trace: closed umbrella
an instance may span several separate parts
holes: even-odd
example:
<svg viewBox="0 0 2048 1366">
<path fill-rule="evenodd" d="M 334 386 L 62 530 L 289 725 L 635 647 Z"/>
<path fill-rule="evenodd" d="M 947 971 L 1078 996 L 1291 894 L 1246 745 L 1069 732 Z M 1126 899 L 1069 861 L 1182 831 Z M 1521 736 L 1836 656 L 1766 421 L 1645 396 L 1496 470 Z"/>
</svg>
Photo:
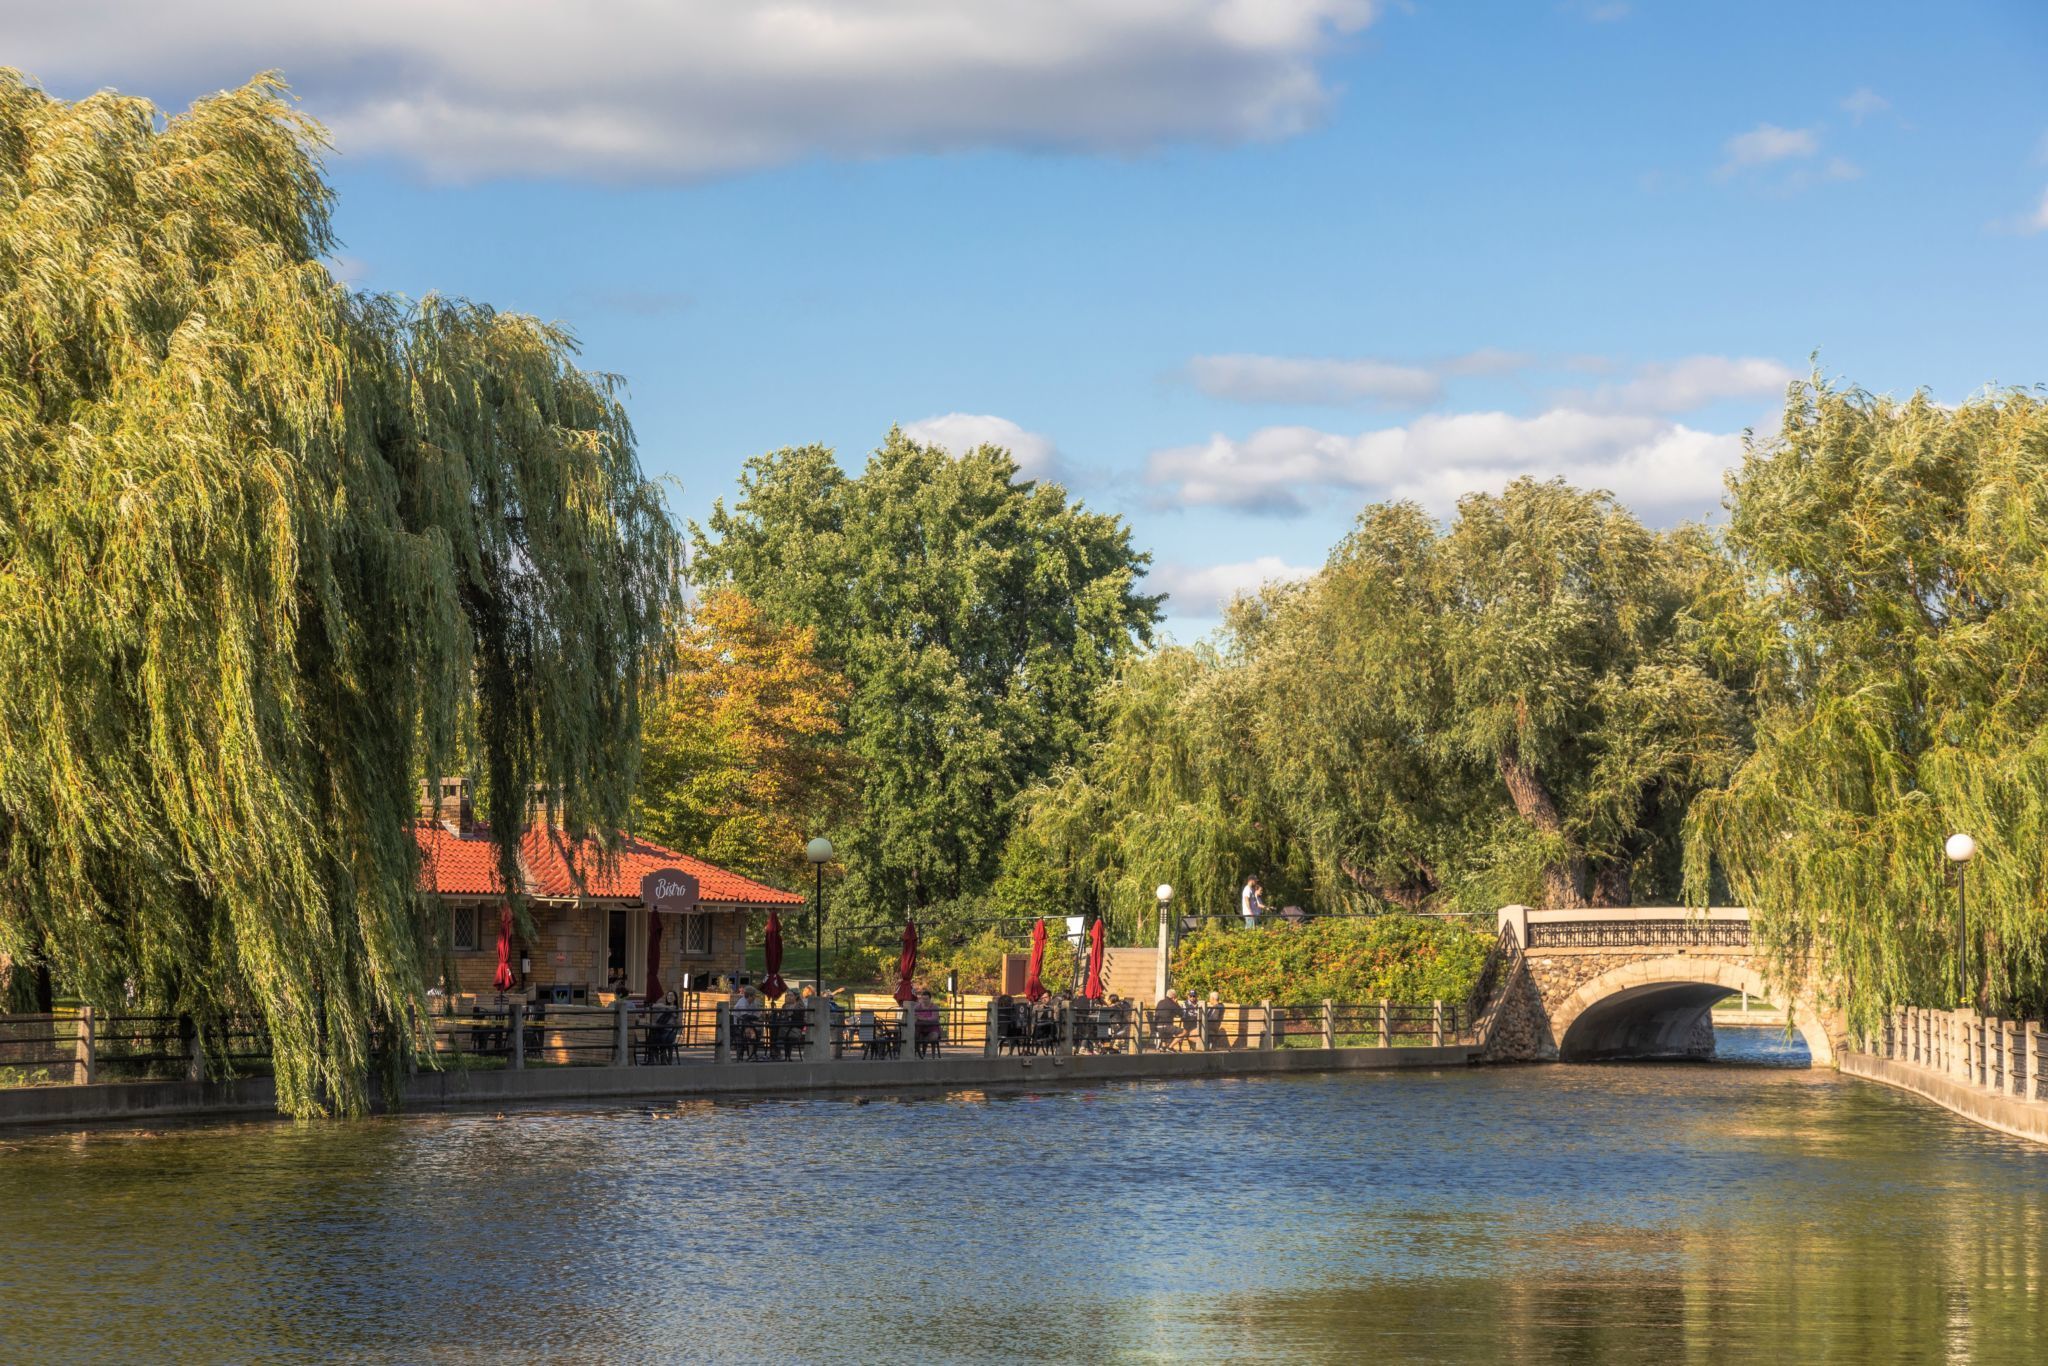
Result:
<svg viewBox="0 0 2048 1366">
<path fill-rule="evenodd" d="M 1102 919 L 1098 915 L 1090 929 L 1087 969 L 1083 994 L 1084 998 L 1092 1001 L 1101 1000 L 1105 994 L 1102 977 L 1105 953 L 1105 933 Z"/>
<path fill-rule="evenodd" d="M 908 1002 L 914 995 L 912 980 L 917 967 L 918 933 L 914 920 L 907 919 L 902 938 L 902 945 L 899 961 L 899 981 L 893 998 L 900 1003 Z"/>
<path fill-rule="evenodd" d="M 764 958 L 766 974 L 761 985 L 764 995 L 771 999 L 781 997 L 786 992 L 786 985 L 779 974 L 783 956 L 782 933 L 778 914 L 771 912 L 766 925 L 764 940 Z"/>
<path fill-rule="evenodd" d="M 1045 921 L 1041 916 L 1036 922 L 1032 933 L 1030 957 L 1028 962 L 1024 992 L 1026 999 L 1034 1003 L 1045 997 L 1046 993 L 1041 980 L 1047 937 Z"/>
<path fill-rule="evenodd" d="M 643 1003 L 650 1008 L 662 999 L 663 988 L 658 975 L 662 935 L 662 916 L 651 908 L 648 912 L 647 971 Z"/>
<path fill-rule="evenodd" d="M 510 991 L 516 982 L 510 962 L 513 928 L 513 914 L 508 903 L 501 908 L 500 932 L 497 943 L 498 964 L 494 980 L 495 988 L 501 992 Z"/>
</svg>

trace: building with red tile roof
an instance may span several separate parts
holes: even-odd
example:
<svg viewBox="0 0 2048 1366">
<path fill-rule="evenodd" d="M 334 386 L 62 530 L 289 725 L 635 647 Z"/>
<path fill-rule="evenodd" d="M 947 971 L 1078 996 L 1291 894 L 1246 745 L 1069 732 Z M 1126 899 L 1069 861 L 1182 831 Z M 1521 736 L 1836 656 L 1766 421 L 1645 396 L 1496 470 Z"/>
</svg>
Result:
<svg viewBox="0 0 2048 1366">
<path fill-rule="evenodd" d="M 746 921 L 749 914 L 800 909 L 807 899 L 645 840 L 622 836 L 608 849 L 598 840 L 576 838 L 556 825 L 537 823 L 522 833 L 517 859 L 519 884 L 535 932 L 531 940 L 515 936 L 513 965 L 525 993 L 541 999 L 582 1003 L 602 1000 L 621 975 L 633 995 L 642 992 L 647 975 L 648 910 L 640 895 L 644 876 L 676 869 L 697 880 L 697 906 L 685 914 L 664 913 L 657 975 L 666 989 L 686 990 L 743 976 Z M 412 829 L 421 854 L 419 886 L 445 908 L 453 980 L 441 983 L 450 992 L 490 992 L 497 965 L 496 928 L 506 894 L 490 829 L 471 820 L 466 782 L 444 778 L 435 801 L 422 791 L 422 813 Z"/>
</svg>

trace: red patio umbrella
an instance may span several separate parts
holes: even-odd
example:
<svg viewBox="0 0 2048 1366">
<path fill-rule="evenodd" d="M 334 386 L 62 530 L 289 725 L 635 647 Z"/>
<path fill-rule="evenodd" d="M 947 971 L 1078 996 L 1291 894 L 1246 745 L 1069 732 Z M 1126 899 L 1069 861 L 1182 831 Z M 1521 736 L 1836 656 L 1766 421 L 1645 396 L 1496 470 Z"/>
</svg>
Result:
<svg viewBox="0 0 2048 1366">
<path fill-rule="evenodd" d="M 761 985 L 765 996 L 772 999 L 783 995 L 787 987 L 779 973 L 783 955 L 782 935 L 778 914 L 771 912 L 766 925 L 764 941 L 764 955 L 766 974 Z"/>
<path fill-rule="evenodd" d="M 1098 916 L 1092 924 L 1089 935 L 1089 947 L 1086 976 L 1083 995 L 1086 1000 L 1101 1000 L 1105 994 L 1102 977 L 1105 954 L 1105 933 L 1102 919 Z"/>
<path fill-rule="evenodd" d="M 501 992 L 512 990 L 516 981 L 510 962 L 513 928 L 513 914 L 508 902 L 501 909 L 500 931 L 497 943 L 498 964 L 494 980 L 496 989 Z"/>
<path fill-rule="evenodd" d="M 1030 954 L 1027 969 L 1024 991 L 1027 1000 L 1035 1003 L 1047 995 L 1042 983 L 1041 978 L 1047 939 L 1045 920 L 1041 917 L 1036 922 L 1032 933 Z"/>
<path fill-rule="evenodd" d="M 647 974 L 643 1004 L 651 1008 L 663 998 L 663 988 L 658 975 L 663 928 L 661 914 L 650 908 L 648 912 L 648 937 L 646 957 Z"/>
<path fill-rule="evenodd" d="M 914 995 L 912 980 L 916 970 L 919 938 L 917 928 L 913 919 L 907 919 L 902 939 L 902 947 L 899 959 L 899 981 L 893 997 L 900 1003 L 908 1002 Z"/>
</svg>

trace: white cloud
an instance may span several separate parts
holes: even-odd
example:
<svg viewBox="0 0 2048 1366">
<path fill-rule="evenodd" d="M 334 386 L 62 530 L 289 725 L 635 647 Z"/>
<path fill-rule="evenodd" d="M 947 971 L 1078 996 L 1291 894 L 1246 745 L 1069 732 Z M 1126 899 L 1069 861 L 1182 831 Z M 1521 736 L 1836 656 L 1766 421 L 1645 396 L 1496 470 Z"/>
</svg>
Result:
<svg viewBox="0 0 2048 1366">
<path fill-rule="evenodd" d="M 1890 101 L 1868 87 L 1860 87 L 1841 101 L 1841 108 L 1850 114 L 1856 123 L 1861 123 L 1867 118 L 1890 109 Z"/>
<path fill-rule="evenodd" d="M 1705 514 L 1718 505 L 1723 471 L 1740 459 L 1740 436 L 1700 431 L 1658 416 L 1556 408 L 1530 418 L 1488 411 L 1423 417 L 1409 424 L 1348 435 L 1295 426 L 1266 427 L 1240 440 L 1218 434 L 1205 443 L 1156 451 L 1147 460 L 1146 479 L 1172 503 L 1229 507 L 1251 512 L 1298 516 L 1336 492 L 1372 498 L 1411 498 L 1442 514 L 1465 492 L 1496 491 L 1517 476 L 1563 476 L 1578 486 L 1607 488 L 1624 502 L 1647 513 Z"/>
<path fill-rule="evenodd" d="M 903 430 L 912 440 L 960 454 L 986 444 L 1009 450 L 1026 478 L 1056 478 L 1060 467 L 1059 453 L 1051 439 L 1000 416 L 951 412 L 905 424 Z"/>
<path fill-rule="evenodd" d="M 1344 404 L 1368 399 L 1411 405 L 1433 403 L 1442 393 L 1442 380 L 1428 369 L 1370 359 L 1299 358 L 1243 354 L 1197 356 L 1188 363 L 1188 374 L 1198 388 L 1210 396 L 1244 402 Z"/>
<path fill-rule="evenodd" d="M 1602 386 L 1589 392 L 1561 395 L 1563 402 L 1596 410 L 1668 414 L 1687 413 L 1727 399 L 1781 394 L 1799 375 L 1779 362 L 1765 358 L 1698 355 L 1670 362 L 1641 365 L 1627 381 Z"/>
<path fill-rule="evenodd" d="M 2022 220 L 2022 231 L 2029 234 L 2048 232 L 2048 190 L 2044 190 L 2039 204 L 2031 216 Z"/>
<path fill-rule="evenodd" d="M 1434 361 L 1414 363 L 1372 358 L 1289 357 L 1241 353 L 1197 356 L 1187 364 L 1187 375 L 1202 392 L 1216 398 L 1252 403 L 1343 404 L 1371 401 L 1408 406 L 1424 406 L 1442 399 L 1445 378 L 1504 374 L 1531 367 L 1537 359 L 1524 353 L 1489 347 Z"/>
<path fill-rule="evenodd" d="M 1723 144 L 1724 160 L 1719 172 L 1723 177 L 1745 169 L 1771 164 L 1788 159 L 1810 157 L 1817 153 L 1820 145 L 1817 133 L 1811 129 L 1786 129 L 1766 122 L 1748 131 L 1730 138 Z"/>
<path fill-rule="evenodd" d="M 1375 0 L 1014 0 L 966 5 L 956 0 L 786 0 L 748 5 L 724 0 L 588 0 L 366 0 L 319 6 L 264 0 L 207 0 L 147 7 L 117 0 L 1 1 L 11 62 L 70 94 L 107 83 L 169 103 L 281 68 L 347 154 L 392 153 L 439 177 L 462 180 L 500 176 L 689 180 L 819 156 L 860 157 L 998 147 L 1133 151 L 1181 140 L 1237 141 L 1289 136 L 1317 123 L 1332 96 L 1317 67 L 1338 40 L 1373 21 Z"/>
<path fill-rule="evenodd" d="M 1289 564 L 1279 556 L 1269 555 L 1239 562 L 1200 566 L 1172 562 L 1155 565 L 1147 575 L 1145 589 L 1168 594 L 1168 611 L 1174 615 L 1201 618 L 1219 615 L 1223 606 L 1238 597 L 1251 594 L 1270 582 L 1296 582 L 1313 576 L 1316 567 Z"/>
</svg>

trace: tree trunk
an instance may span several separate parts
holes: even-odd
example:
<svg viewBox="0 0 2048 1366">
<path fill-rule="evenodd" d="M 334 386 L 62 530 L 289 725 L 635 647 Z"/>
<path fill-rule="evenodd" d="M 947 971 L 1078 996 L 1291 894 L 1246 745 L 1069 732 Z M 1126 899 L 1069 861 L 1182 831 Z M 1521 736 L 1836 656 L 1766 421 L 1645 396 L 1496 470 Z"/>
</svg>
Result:
<svg viewBox="0 0 2048 1366">
<path fill-rule="evenodd" d="M 1540 775 L 1534 768 L 1522 763 L 1511 747 L 1500 759 L 1501 775 L 1517 812 L 1539 833 L 1564 839 L 1564 825 L 1554 799 Z M 1542 871 L 1543 891 L 1546 908 L 1582 908 L 1585 904 L 1585 859 L 1575 850 L 1568 859 L 1549 862 Z"/>
<path fill-rule="evenodd" d="M 1397 884 L 1390 884 L 1340 858 L 1339 867 L 1360 889 L 1371 895 L 1413 911 L 1420 911 L 1438 888 L 1434 877 L 1425 869 L 1418 868 L 1412 880 Z"/>
<path fill-rule="evenodd" d="M 1631 864 L 1622 860 L 1608 860 L 1598 864 L 1595 869 L 1591 901 L 1596 908 L 1623 907 L 1632 905 L 1632 883 Z"/>
</svg>

